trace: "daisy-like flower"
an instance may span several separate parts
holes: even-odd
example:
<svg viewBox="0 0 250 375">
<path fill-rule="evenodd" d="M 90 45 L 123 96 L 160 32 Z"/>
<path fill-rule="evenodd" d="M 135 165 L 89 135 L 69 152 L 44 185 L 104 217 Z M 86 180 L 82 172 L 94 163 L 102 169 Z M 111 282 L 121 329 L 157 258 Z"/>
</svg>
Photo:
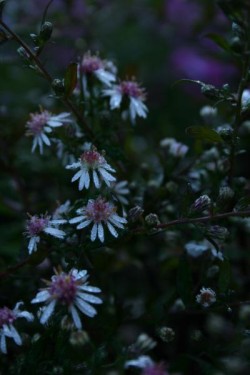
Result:
<svg viewBox="0 0 250 375">
<path fill-rule="evenodd" d="M 33 138 L 32 153 L 39 145 L 40 154 L 43 154 L 43 145 L 51 146 L 50 140 L 47 134 L 51 133 L 53 128 L 59 127 L 66 123 L 70 122 L 69 115 L 70 117 L 70 113 L 62 113 L 58 115 L 53 115 L 46 110 L 41 110 L 40 113 L 30 113 L 30 120 L 26 124 L 27 129 L 26 134 L 28 136 L 32 136 Z"/>
<path fill-rule="evenodd" d="M 114 199 L 119 201 L 120 203 L 124 205 L 128 205 L 128 199 L 125 197 L 129 194 L 128 183 L 127 181 L 120 181 L 120 182 L 112 184 L 112 191 Z"/>
<path fill-rule="evenodd" d="M 80 191 L 84 188 L 88 189 L 90 185 L 90 171 L 92 171 L 92 176 L 94 184 L 96 188 L 100 188 L 102 179 L 106 184 L 108 186 L 110 186 L 110 183 L 115 181 L 117 179 L 108 172 L 114 173 L 115 171 L 107 162 L 103 155 L 102 155 L 94 149 L 84 151 L 79 160 L 79 161 L 66 166 L 66 169 L 80 169 L 73 177 L 71 181 L 73 182 L 79 179 L 79 189 Z"/>
<path fill-rule="evenodd" d="M 111 86 L 112 82 L 115 82 L 116 78 L 114 73 L 111 71 L 114 70 L 109 68 L 109 63 L 103 60 L 99 57 L 95 55 L 90 55 L 92 54 L 88 51 L 83 57 L 80 67 L 80 69 L 83 75 L 83 86 L 86 90 L 87 83 L 86 82 L 86 77 L 89 75 L 93 75 L 106 86 Z"/>
<path fill-rule="evenodd" d="M 111 110 L 118 108 L 120 108 L 123 98 L 129 98 L 129 112 L 130 118 L 132 123 L 134 123 L 137 116 L 144 118 L 146 118 L 148 110 L 147 106 L 144 104 L 145 98 L 145 90 L 134 80 L 125 80 L 118 85 L 114 85 L 112 88 L 103 90 L 103 96 L 110 96 L 110 106 Z"/>
<path fill-rule="evenodd" d="M 32 314 L 26 311 L 22 311 L 18 308 L 24 303 L 22 302 L 18 302 L 15 306 L 13 310 L 12 310 L 7 307 L 0 308 L 0 348 L 1 352 L 5 354 L 7 353 L 6 338 L 7 337 L 12 338 L 17 345 L 22 345 L 22 340 L 19 334 L 13 325 L 15 321 L 19 318 L 24 318 L 29 322 L 33 321 L 34 318 Z"/>
<path fill-rule="evenodd" d="M 104 229 L 103 224 L 107 226 L 109 231 L 114 237 L 118 237 L 118 233 L 115 228 L 116 227 L 124 230 L 124 224 L 128 223 L 125 218 L 118 216 L 116 212 L 116 208 L 111 202 L 107 202 L 104 198 L 99 197 L 95 200 L 91 199 L 88 201 L 88 205 L 76 211 L 79 216 L 73 218 L 69 221 L 71 224 L 80 223 L 77 225 L 77 229 L 81 229 L 86 227 L 91 224 L 93 225 L 91 232 L 91 241 L 95 241 L 97 236 L 101 242 L 104 242 Z"/>
<path fill-rule="evenodd" d="M 212 304 L 216 302 L 216 293 L 211 288 L 207 288 L 203 287 L 200 291 L 200 292 L 196 297 L 196 302 L 200 304 L 204 307 L 206 308 L 210 306 Z"/>
<path fill-rule="evenodd" d="M 40 241 L 40 237 L 43 232 L 50 235 L 60 239 L 63 239 L 66 234 L 65 232 L 57 228 L 58 226 L 59 225 L 64 224 L 68 221 L 61 219 L 50 220 L 50 216 L 46 216 L 41 215 L 40 217 L 36 215 L 32 215 L 34 216 L 30 216 L 30 218 L 27 222 L 26 227 L 26 231 L 25 233 L 29 239 L 28 250 L 30 255 L 33 251 L 37 251 L 37 245 Z"/>
<path fill-rule="evenodd" d="M 189 147 L 184 144 L 181 143 L 176 141 L 174 138 L 165 138 L 161 140 L 160 144 L 161 148 L 166 149 L 167 149 L 168 153 L 175 157 L 181 158 L 185 156 L 189 149 Z"/>
<path fill-rule="evenodd" d="M 40 316 L 40 320 L 41 324 L 46 324 L 54 311 L 57 304 L 66 306 L 77 329 L 82 329 L 82 325 L 78 310 L 89 317 L 94 317 L 97 313 L 96 309 L 90 304 L 101 304 L 102 300 L 98 297 L 94 296 L 93 294 L 102 292 L 99 288 L 88 285 L 87 278 L 88 280 L 88 274 L 86 270 L 78 270 L 74 268 L 68 273 L 66 273 L 61 270 L 55 271 L 55 275 L 52 276 L 51 281 L 45 281 L 47 287 L 41 290 L 31 302 L 32 303 L 45 303 L 45 305 Z"/>
</svg>

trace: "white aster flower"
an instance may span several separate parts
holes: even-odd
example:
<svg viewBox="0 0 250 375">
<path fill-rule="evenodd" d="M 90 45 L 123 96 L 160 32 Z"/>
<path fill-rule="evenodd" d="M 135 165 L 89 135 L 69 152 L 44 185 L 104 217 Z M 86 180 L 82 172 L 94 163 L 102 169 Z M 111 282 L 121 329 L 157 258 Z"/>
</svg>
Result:
<svg viewBox="0 0 250 375">
<path fill-rule="evenodd" d="M 111 202 L 107 202 L 104 198 L 99 197 L 95 200 L 91 199 L 88 201 L 88 205 L 76 211 L 79 216 L 72 218 L 69 222 L 72 224 L 78 223 L 77 229 L 82 229 L 86 227 L 91 224 L 93 225 L 91 232 L 91 241 L 95 241 L 97 236 L 101 242 L 104 242 L 104 228 L 103 224 L 107 226 L 109 231 L 114 237 L 118 237 L 118 233 L 115 228 L 116 227 L 124 230 L 124 224 L 128 223 L 125 218 L 118 216 L 116 212 L 116 208 Z"/>
<path fill-rule="evenodd" d="M 88 274 L 86 270 L 78 270 L 74 268 L 68 273 L 66 273 L 61 270 L 55 271 L 55 275 L 52 276 L 51 281 L 45 281 L 47 287 L 41 290 L 31 302 L 32 303 L 46 303 L 40 315 L 40 320 L 41 324 L 46 324 L 53 313 L 57 304 L 66 306 L 77 329 L 82 329 L 82 323 L 79 315 L 79 311 L 89 317 L 94 317 L 97 313 L 96 309 L 90 304 L 101 304 L 102 300 L 98 297 L 94 296 L 93 294 L 102 292 L 99 288 L 88 285 L 87 278 L 88 280 Z"/>
<path fill-rule="evenodd" d="M 37 146 L 39 146 L 40 154 L 43 154 L 43 145 L 51 146 L 50 140 L 48 136 L 52 131 L 53 128 L 60 127 L 65 123 L 69 123 L 70 121 L 69 117 L 71 113 L 62 113 L 58 115 L 53 115 L 46 110 L 41 110 L 41 113 L 30 113 L 30 120 L 26 124 L 27 129 L 26 134 L 28 136 L 32 136 L 33 138 L 32 152 L 34 152 Z"/>
<path fill-rule="evenodd" d="M 200 304 L 204 307 L 206 308 L 210 306 L 212 304 L 216 302 L 216 294 L 211 288 L 207 288 L 203 287 L 200 291 L 200 292 L 196 297 L 196 302 Z"/>
<path fill-rule="evenodd" d="M 92 171 L 92 177 L 94 184 L 96 188 L 100 188 L 102 179 L 106 184 L 108 186 L 110 186 L 110 183 L 115 181 L 117 179 L 112 176 L 110 172 L 114 173 L 115 171 L 107 162 L 103 155 L 102 155 L 94 149 L 84 151 L 80 158 L 78 162 L 71 164 L 66 166 L 66 169 L 80 169 L 73 177 L 71 181 L 73 182 L 79 179 L 79 190 L 82 190 L 84 188 L 88 189 L 90 185 L 90 171 Z"/>
<path fill-rule="evenodd" d="M 128 181 L 121 181 L 117 183 L 115 183 L 111 186 L 113 195 L 115 200 L 118 200 L 121 204 L 126 205 L 129 203 L 127 197 L 126 197 L 129 193 L 128 185 Z"/>
<path fill-rule="evenodd" d="M 26 229 L 26 234 L 29 239 L 28 250 L 30 255 L 33 251 L 37 251 L 37 246 L 40 241 L 40 236 L 42 232 L 50 235 L 60 239 L 63 239 L 66 234 L 65 232 L 57 228 L 59 225 L 64 224 L 68 221 L 60 219 L 50 220 L 50 216 L 41 216 L 33 215 L 35 216 L 30 216 L 30 220 L 27 220 Z"/>
<path fill-rule="evenodd" d="M 103 90 L 103 96 L 110 96 L 110 106 L 111 110 L 118 108 L 120 108 L 123 98 L 129 98 L 129 113 L 132 124 L 135 122 L 136 116 L 140 117 L 145 118 L 147 117 L 148 107 L 144 104 L 145 98 L 145 90 L 134 80 L 127 81 L 123 81 L 118 85 L 114 85 L 112 88 Z"/>
<path fill-rule="evenodd" d="M 161 140 L 160 145 L 163 149 L 167 149 L 168 153 L 175 157 L 177 157 L 181 158 L 185 156 L 188 151 L 189 147 L 184 144 L 181 143 L 176 141 L 174 138 L 165 138 Z"/>
<path fill-rule="evenodd" d="M 113 69 L 110 69 L 110 64 L 106 61 L 95 55 L 91 55 L 91 53 L 87 52 L 83 57 L 80 67 L 83 79 L 83 87 L 86 94 L 87 90 L 87 77 L 93 75 L 101 82 L 105 85 L 109 87 L 111 86 L 112 82 L 115 82 L 116 78 L 115 74 Z"/>
<path fill-rule="evenodd" d="M 15 306 L 13 310 L 12 310 L 7 307 L 0 308 L 0 351 L 5 354 L 7 353 L 6 338 L 7 337 L 8 337 L 14 340 L 14 342 L 18 345 L 22 345 L 22 340 L 19 334 L 15 328 L 13 324 L 18 318 L 24 318 L 29 322 L 33 321 L 34 318 L 32 314 L 26 311 L 22 311 L 18 308 L 24 303 L 22 302 L 18 302 Z"/>
</svg>

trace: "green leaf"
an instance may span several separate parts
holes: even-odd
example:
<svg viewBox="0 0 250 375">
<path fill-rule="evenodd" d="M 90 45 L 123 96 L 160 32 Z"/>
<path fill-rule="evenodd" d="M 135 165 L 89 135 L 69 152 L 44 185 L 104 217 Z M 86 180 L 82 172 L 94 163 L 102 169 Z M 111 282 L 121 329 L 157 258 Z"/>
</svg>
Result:
<svg viewBox="0 0 250 375">
<path fill-rule="evenodd" d="M 223 140 L 219 134 L 214 130 L 207 127 L 197 126 L 192 126 L 187 128 L 186 129 L 186 133 L 190 136 L 196 139 L 209 142 L 213 142 L 217 143 L 219 142 L 223 142 Z"/>
<path fill-rule="evenodd" d="M 205 36 L 214 42 L 221 48 L 226 51 L 231 52 L 230 44 L 228 43 L 226 39 L 224 39 L 221 35 L 214 33 L 210 33 Z"/>
<path fill-rule="evenodd" d="M 192 297 L 192 276 L 187 257 L 185 255 L 181 257 L 179 261 L 179 265 L 177 273 L 177 290 L 179 294 L 185 305 L 189 305 L 191 303 Z"/>
<path fill-rule="evenodd" d="M 65 75 L 64 81 L 65 89 L 65 96 L 68 97 L 71 95 L 76 86 L 77 82 L 77 63 L 71 63 L 67 68 Z"/>
<path fill-rule="evenodd" d="M 187 79 L 188 78 L 185 78 L 178 80 L 173 83 L 172 87 L 173 87 L 178 84 L 181 83 L 186 82 L 195 83 L 201 86 L 205 85 L 205 83 L 201 81 L 197 80 Z"/>
<path fill-rule="evenodd" d="M 222 261 L 220 267 L 220 271 L 218 283 L 218 287 L 220 292 L 223 293 L 228 289 L 230 283 L 231 275 L 231 267 L 230 263 L 228 259 L 224 259 L 224 261 Z"/>
</svg>

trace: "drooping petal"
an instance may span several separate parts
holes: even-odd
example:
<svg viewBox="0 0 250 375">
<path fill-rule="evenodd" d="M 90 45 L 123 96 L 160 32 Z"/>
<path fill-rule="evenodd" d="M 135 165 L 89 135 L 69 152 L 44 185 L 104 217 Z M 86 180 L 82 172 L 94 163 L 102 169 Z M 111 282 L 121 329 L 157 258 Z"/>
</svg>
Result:
<svg viewBox="0 0 250 375">
<path fill-rule="evenodd" d="M 56 300 L 52 300 L 45 308 L 41 316 L 40 321 L 41 324 L 45 324 L 49 319 L 50 317 L 53 313 L 55 308 L 56 302 Z"/>
</svg>

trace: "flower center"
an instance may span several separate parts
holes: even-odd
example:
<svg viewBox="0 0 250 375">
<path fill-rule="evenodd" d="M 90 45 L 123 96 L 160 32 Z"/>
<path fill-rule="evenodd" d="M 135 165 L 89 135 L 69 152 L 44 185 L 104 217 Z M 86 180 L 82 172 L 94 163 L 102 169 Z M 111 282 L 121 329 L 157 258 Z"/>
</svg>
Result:
<svg viewBox="0 0 250 375">
<path fill-rule="evenodd" d="M 97 56 L 93 56 L 87 55 L 88 56 L 84 56 L 81 66 L 82 71 L 85 73 L 91 73 L 97 70 L 102 68 L 103 66 L 103 64 L 101 60 Z"/>
<path fill-rule="evenodd" d="M 62 274 L 55 276 L 55 277 L 49 289 L 49 293 L 53 296 L 52 297 L 56 299 L 63 304 L 69 305 L 72 304 L 75 298 L 77 290 L 76 282 L 72 275 L 69 275 Z"/>
<path fill-rule="evenodd" d="M 104 159 L 101 154 L 96 151 L 92 150 L 88 150 L 90 151 L 84 151 L 84 152 L 81 156 L 81 161 L 83 164 L 87 164 L 89 167 L 93 168 L 93 169 L 98 167 L 104 160 Z"/>
<path fill-rule="evenodd" d="M 99 198 L 94 201 L 87 204 L 86 211 L 86 215 L 95 222 L 98 223 L 102 221 L 107 222 L 110 216 L 114 213 L 115 209 L 115 207 L 108 202 L 101 198 Z"/>
<path fill-rule="evenodd" d="M 32 135 L 37 135 L 41 134 L 50 117 L 50 115 L 48 111 L 44 111 L 40 113 L 30 114 L 31 120 L 27 122 L 27 127 L 29 132 L 30 131 Z"/>
<path fill-rule="evenodd" d="M 120 89 L 122 93 L 122 94 L 137 98 L 139 97 L 143 97 L 143 91 L 136 82 L 132 81 L 122 81 L 120 85 Z"/>
<path fill-rule="evenodd" d="M 49 219 L 45 217 L 46 218 L 40 218 L 36 216 L 33 216 L 29 221 L 27 225 L 27 229 L 28 233 L 30 236 L 34 236 L 38 234 L 43 231 L 46 226 L 48 225 Z"/>
<path fill-rule="evenodd" d="M 9 324 L 13 323 L 13 322 L 16 318 L 13 312 L 9 308 L 5 307 L 4 307 L 0 309 L 0 327 L 1 327 L 5 324 Z"/>
</svg>

